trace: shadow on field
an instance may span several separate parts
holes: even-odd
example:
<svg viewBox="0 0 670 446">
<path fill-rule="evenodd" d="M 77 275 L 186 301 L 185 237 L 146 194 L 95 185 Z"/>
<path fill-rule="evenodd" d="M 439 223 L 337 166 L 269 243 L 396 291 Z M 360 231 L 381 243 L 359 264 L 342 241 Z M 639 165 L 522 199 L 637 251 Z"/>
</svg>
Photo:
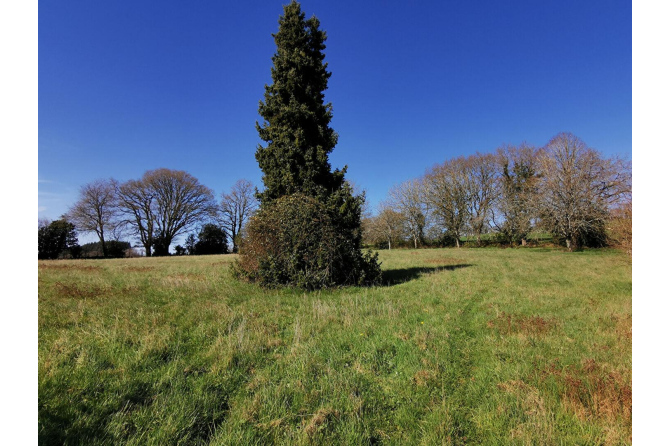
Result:
<svg viewBox="0 0 670 446">
<path fill-rule="evenodd" d="M 451 265 L 446 265 L 431 267 L 416 267 L 385 270 L 383 272 L 383 282 L 382 286 L 391 286 L 407 282 L 418 278 L 423 275 L 441 271 L 451 271 L 462 268 L 473 266 L 472 264 L 453 264 Z"/>
</svg>

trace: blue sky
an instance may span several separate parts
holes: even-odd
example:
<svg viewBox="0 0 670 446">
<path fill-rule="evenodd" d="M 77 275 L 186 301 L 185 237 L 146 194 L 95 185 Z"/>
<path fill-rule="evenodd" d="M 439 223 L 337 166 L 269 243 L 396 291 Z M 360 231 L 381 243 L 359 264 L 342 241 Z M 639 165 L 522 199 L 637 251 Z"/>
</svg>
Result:
<svg viewBox="0 0 670 446">
<path fill-rule="evenodd" d="M 340 139 L 330 158 L 333 168 L 349 165 L 348 178 L 366 191 L 372 210 L 394 184 L 422 175 L 426 169 L 451 157 L 495 150 L 499 145 L 525 142 L 541 146 L 559 132 L 570 131 L 604 154 L 632 157 L 632 59 L 631 2 L 538 1 L 406 2 L 302 1 L 307 16 L 316 15 L 328 36 L 325 53 L 332 75 L 325 98 L 333 104 L 333 126 Z M 271 59 L 275 48 L 272 36 L 284 2 L 257 1 L 141 2 L 39 2 L 38 214 L 55 220 L 76 200 L 79 187 L 95 179 L 112 177 L 120 181 L 138 178 L 147 170 L 163 167 L 186 170 L 219 195 L 243 177 L 262 187 L 254 154 L 259 140 L 255 127 L 264 84 L 270 82 Z"/>
</svg>

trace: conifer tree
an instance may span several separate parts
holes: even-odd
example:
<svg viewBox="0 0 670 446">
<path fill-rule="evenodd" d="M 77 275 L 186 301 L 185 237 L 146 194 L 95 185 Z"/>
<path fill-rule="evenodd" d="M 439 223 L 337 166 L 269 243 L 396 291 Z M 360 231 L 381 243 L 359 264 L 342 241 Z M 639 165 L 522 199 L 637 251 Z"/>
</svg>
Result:
<svg viewBox="0 0 670 446">
<path fill-rule="evenodd" d="M 337 135 L 331 127 L 332 105 L 324 102 L 324 93 L 331 75 L 324 60 L 326 33 L 319 29 L 320 23 L 316 16 L 306 20 L 299 3 L 292 1 L 279 19 L 279 30 L 273 36 L 278 49 L 272 59 L 272 84 L 265 86 L 264 101 L 260 101 L 259 112 L 264 122 L 256 125 L 260 137 L 268 146 L 258 145 L 256 158 L 263 173 L 264 190 L 256 195 L 261 205 L 260 210 L 250 222 L 248 238 L 244 242 L 247 254 L 241 249 L 240 273 L 247 278 L 269 285 L 295 285 L 314 288 L 348 284 L 371 284 L 381 282 L 381 270 L 376 256 L 362 253 L 361 211 L 365 199 L 364 195 L 354 195 L 352 187 L 344 178 L 346 167 L 332 171 L 328 158 L 337 142 Z M 300 235 L 306 227 L 312 228 L 312 233 L 337 234 L 337 242 L 329 243 Z M 315 214 L 321 215 L 317 223 L 313 218 Z M 296 213 L 292 206 L 302 206 Z"/>
<path fill-rule="evenodd" d="M 324 102 L 324 93 L 331 75 L 324 60 L 326 33 L 319 29 L 320 21 L 314 16 L 306 20 L 299 3 L 293 1 L 284 7 L 284 15 L 280 17 L 278 32 L 273 35 L 277 48 L 271 72 L 273 81 L 271 85 L 266 85 L 264 98 L 259 107 L 259 113 L 264 119 L 263 124 L 256 124 L 261 139 L 267 143 L 267 147 L 259 146 L 256 152 L 256 158 L 262 170 L 265 189 L 259 196 L 262 205 L 283 196 L 299 192 L 325 201 L 330 194 L 342 188 L 346 168 L 332 172 L 328 157 L 337 143 L 338 134 L 329 126 L 332 116 L 332 105 Z"/>
</svg>

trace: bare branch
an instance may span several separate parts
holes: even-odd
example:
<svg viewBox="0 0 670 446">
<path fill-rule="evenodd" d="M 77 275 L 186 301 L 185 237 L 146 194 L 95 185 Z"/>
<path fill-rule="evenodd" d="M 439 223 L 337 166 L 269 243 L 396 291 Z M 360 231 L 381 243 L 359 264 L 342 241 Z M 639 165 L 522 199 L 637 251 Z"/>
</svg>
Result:
<svg viewBox="0 0 670 446">
<path fill-rule="evenodd" d="M 424 189 L 421 180 L 416 179 L 407 181 L 399 185 L 393 187 L 389 193 L 390 199 L 390 206 L 401 215 L 404 232 L 413 240 L 415 248 L 424 243 L 424 229 L 426 225 L 426 207 L 423 195 Z"/>
<path fill-rule="evenodd" d="M 111 234 L 112 238 L 119 223 L 119 213 L 117 205 L 116 182 L 112 179 L 108 180 L 97 180 L 83 186 L 80 190 L 79 200 L 68 210 L 67 217 L 74 224 L 79 232 L 94 232 L 100 240 L 103 256 L 107 257 L 106 236 Z"/>
<path fill-rule="evenodd" d="M 251 182 L 244 179 L 239 179 L 233 186 L 229 194 L 222 194 L 220 207 L 222 220 L 221 223 L 233 244 L 233 253 L 238 253 L 239 236 L 245 224 L 257 208 L 258 203 L 255 197 L 255 188 Z"/>
<path fill-rule="evenodd" d="M 120 208 L 125 221 L 139 238 L 145 248 L 147 256 L 151 255 L 152 246 L 156 248 L 156 255 L 167 255 L 173 239 L 192 228 L 198 223 L 215 217 L 217 209 L 214 200 L 212 191 L 199 183 L 197 179 L 186 172 L 162 168 L 146 172 L 140 180 L 132 180 L 125 183 L 118 188 Z"/>
</svg>

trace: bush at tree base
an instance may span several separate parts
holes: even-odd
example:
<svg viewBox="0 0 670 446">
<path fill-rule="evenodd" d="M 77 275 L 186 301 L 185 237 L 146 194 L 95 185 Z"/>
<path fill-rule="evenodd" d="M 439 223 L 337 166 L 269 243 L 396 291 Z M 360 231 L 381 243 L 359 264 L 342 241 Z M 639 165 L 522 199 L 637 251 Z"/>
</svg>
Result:
<svg viewBox="0 0 670 446">
<path fill-rule="evenodd" d="M 240 277 L 267 286 L 291 285 L 308 289 L 317 289 L 345 285 L 372 285 L 381 283 L 382 274 L 377 254 L 363 253 L 354 237 L 350 237 L 347 230 L 342 230 L 337 209 L 330 208 L 314 198 L 299 193 L 282 197 L 260 210 L 249 222 L 246 235 L 240 247 L 241 256 L 233 271 Z"/>
</svg>

